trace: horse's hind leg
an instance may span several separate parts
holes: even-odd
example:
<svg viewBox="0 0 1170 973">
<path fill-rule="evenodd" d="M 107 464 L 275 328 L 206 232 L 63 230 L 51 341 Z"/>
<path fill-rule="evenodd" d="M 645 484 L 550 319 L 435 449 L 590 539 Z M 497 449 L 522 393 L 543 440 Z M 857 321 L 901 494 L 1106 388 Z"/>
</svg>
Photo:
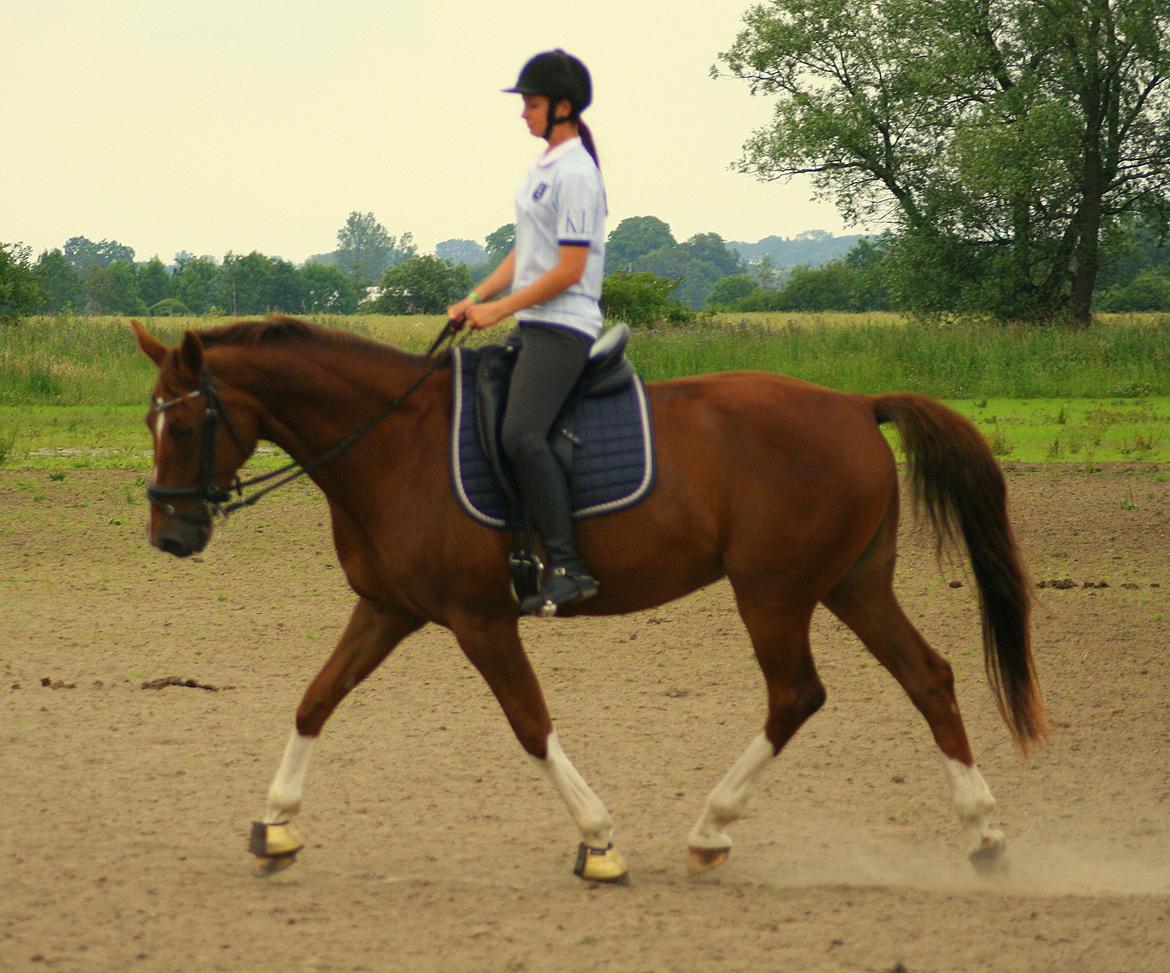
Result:
<svg viewBox="0 0 1170 973">
<path fill-rule="evenodd" d="M 747 627 L 767 684 L 768 698 L 768 716 L 762 733 L 754 739 L 724 777 L 708 795 L 702 812 L 688 838 L 689 869 L 697 874 L 721 865 L 727 859 L 732 842 L 725 829 L 744 814 L 752 785 L 757 776 L 811 715 L 823 705 L 825 693 L 814 666 L 809 643 L 811 608 L 779 604 L 775 594 L 753 595 L 737 584 L 736 591 L 740 613 Z"/>
<path fill-rule="evenodd" d="M 343 634 L 330 658 L 308 687 L 297 710 L 295 723 L 278 770 L 268 792 L 266 809 L 261 820 L 254 823 L 250 849 L 257 858 L 257 874 L 264 875 L 291 865 L 304 842 L 290 820 L 300 808 L 312 750 L 325 722 L 344 697 L 382 662 L 403 638 L 420 627 L 421 623 L 415 616 L 394 610 L 383 610 L 363 599 L 356 606 Z"/>
<path fill-rule="evenodd" d="M 582 838 L 574 872 L 584 879 L 609 882 L 624 881 L 628 871 L 625 859 L 612 845 L 613 823 L 608 809 L 575 768 L 562 748 L 549 716 L 539 683 L 520 642 L 516 619 L 510 616 L 494 620 L 474 619 L 451 625 L 464 652 L 483 677 L 498 700 L 520 744 L 548 777 L 566 804 Z"/>
<path fill-rule="evenodd" d="M 978 869 L 993 868 L 1002 856 L 1005 845 L 1003 834 L 988 824 L 996 803 L 975 764 L 955 695 L 952 666 L 926 642 L 904 613 L 892 589 L 894 541 L 884 524 L 878 540 L 823 602 L 826 606 L 858 635 L 867 648 L 898 681 L 927 722 L 943 756 L 952 799 L 967 838 L 969 858 Z"/>
</svg>

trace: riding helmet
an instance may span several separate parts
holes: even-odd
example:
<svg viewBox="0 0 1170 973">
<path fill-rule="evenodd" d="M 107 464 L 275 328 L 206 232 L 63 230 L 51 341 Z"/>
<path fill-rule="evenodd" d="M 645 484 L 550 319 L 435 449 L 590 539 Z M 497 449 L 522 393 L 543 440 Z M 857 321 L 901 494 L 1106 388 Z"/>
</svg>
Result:
<svg viewBox="0 0 1170 973">
<path fill-rule="evenodd" d="M 503 90 L 509 93 L 516 93 L 547 96 L 554 106 L 562 99 L 569 101 L 572 109 L 570 119 L 575 119 L 592 101 L 591 78 L 586 66 L 577 58 L 558 48 L 535 55 L 522 68 L 515 86 Z"/>
</svg>

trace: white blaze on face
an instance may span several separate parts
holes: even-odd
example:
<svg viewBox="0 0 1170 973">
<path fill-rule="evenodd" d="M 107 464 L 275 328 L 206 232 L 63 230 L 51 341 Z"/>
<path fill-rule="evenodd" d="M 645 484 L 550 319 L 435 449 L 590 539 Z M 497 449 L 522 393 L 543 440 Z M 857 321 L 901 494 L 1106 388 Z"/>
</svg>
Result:
<svg viewBox="0 0 1170 973">
<path fill-rule="evenodd" d="M 166 416 L 166 412 L 161 410 L 157 412 L 155 426 L 155 463 L 152 474 L 152 480 L 157 483 L 159 474 L 158 459 L 162 441 Z M 156 409 L 158 404 L 156 400 Z"/>
</svg>

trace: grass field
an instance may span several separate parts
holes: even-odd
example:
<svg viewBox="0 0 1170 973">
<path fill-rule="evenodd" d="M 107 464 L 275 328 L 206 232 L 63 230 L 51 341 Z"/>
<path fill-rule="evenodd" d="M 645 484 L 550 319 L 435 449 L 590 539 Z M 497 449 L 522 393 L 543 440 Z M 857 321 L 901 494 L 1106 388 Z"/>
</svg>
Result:
<svg viewBox="0 0 1170 973">
<path fill-rule="evenodd" d="M 1170 461 L 1170 316 L 1108 316 L 1089 331 L 953 323 L 941 327 L 910 323 L 893 314 L 831 315 L 723 314 L 686 327 L 637 331 L 629 353 L 647 380 L 723 370 L 756 369 L 785 373 L 847 391 L 915 390 L 941 398 L 976 422 L 1001 460 L 1048 462 Z M 153 382 L 153 367 L 138 351 L 125 318 L 36 318 L 0 328 L 0 465 L 57 471 L 73 468 L 148 469 L 149 436 L 142 423 L 146 396 Z M 412 351 L 423 351 L 444 323 L 441 316 L 316 318 L 318 324 L 346 328 Z M 159 319 L 145 322 L 163 341 L 176 342 L 187 327 L 206 328 L 223 319 Z M 268 448 L 252 463 L 272 467 L 284 456 Z M 498 340 L 499 330 L 473 340 Z"/>
</svg>

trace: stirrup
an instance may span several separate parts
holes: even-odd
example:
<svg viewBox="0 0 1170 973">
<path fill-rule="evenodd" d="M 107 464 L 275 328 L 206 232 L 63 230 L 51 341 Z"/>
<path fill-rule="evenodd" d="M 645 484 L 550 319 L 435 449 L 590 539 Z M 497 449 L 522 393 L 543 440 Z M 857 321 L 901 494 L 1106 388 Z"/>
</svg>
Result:
<svg viewBox="0 0 1170 973">
<path fill-rule="evenodd" d="M 582 568 L 574 568 L 554 565 L 548 573 L 543 591 L 524 599 L 520 606 L 521 612 L 543 618 L 550 618 L 555 616 L 559 607 L 588 599 L 596 595 L 599 588 L 598 582 Z"/>
</svg>

